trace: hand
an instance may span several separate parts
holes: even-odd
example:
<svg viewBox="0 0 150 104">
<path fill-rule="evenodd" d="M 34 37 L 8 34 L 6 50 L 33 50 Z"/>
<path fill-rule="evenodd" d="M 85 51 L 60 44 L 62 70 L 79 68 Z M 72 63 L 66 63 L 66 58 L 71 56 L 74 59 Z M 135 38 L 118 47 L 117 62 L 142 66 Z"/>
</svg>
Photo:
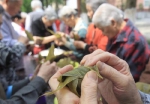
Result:
<svg viewBox="0 0 150 104">
<path fill-rule="evenodd" d="M 33 36 L 35 43 L 35 44 L 40 45 L 42 44 L 43 40 L 43 38 L 41 38 L 43 37 Z"/>
<path fill-rule="evenodd" d="M 74 44 L 77 49 L 85 49 L 86 43 L 85 43 L 82 41 L 74 41 Z"/>
<path fill-rule="evenodd" d="M 42 65 L 40 68 L 40 69 L 37 75 L 38 76 L 44 79 L 46 83 L 47 81 L 48 83 L 48 81 L 53 74 L 56 74 L 54 73 L 58 70 L 58 66 L 57 68 L 56 63 L 52 62 L 54 63 L 50 63 L 49 61 L 43 64 Z"/>
<path fill-rule="evenodd" d="M 39 72 L 40 68 L 42 64 L 39 64 L 36 68 L 34 72 L 33 76 L 32 76 L 28 79 L 32 80 L 36 77 Z"/>
<path fill-rule="evenodd" d="M 97 94 L 98 90 L 97 92 L 98 79 L 96 74 L 94 73 L 96 72 L 91 71 L 87 73 L 84 78 L 82 82 L 81 89 L 81 98 L 78 97 L 67 88 L 65 87 L 62 89 L 56 92 L 55 94 L 57 98 L 59 103 L 62 104 L 80 104 L 78 103 L 83 104 L 98 104 L 97 99 Z M 49 82 L 49 84 L 54 92 L 55 89 L 56 90 L 57 87 L 59 83 L 57 79 L 63 74 L 73 69 L 73 67 L 69 65 L 61 69 L 56 72 L 54 76 L 52 76 Z"/>
<path fill-rule="evenodd" d="M 61 35 L 61 37 L 64 37 L 65 35 L 65 33 L 59 31 L 55 33 Z"/>
<path fill-rule="evenodd" d="M 23 36 L 19 36 L 18 41 L 26 46 L 26 44 L 27 46 L 29 41 L 28 38 L 27 38 Z"/>
<path fill-rule="evenodd" d="M 103 50 L 97 50 L 91 54 L 84 57 L 81 62 L 82 65 L 89 66 L 97 65 L 99 69 L 100 74 L 104 77 L 104 79 L 99 81 L 98 88 L 100 91 L 100 93 L 101 95 L 108 104 L 142 104 L 142 102 L 138 91 L 135 85 L 134 79 L 133 78 L 130 72 L 128 64 L 124 61 L 116 56 L 110 53 L 102 51 Z"/>
</svg>

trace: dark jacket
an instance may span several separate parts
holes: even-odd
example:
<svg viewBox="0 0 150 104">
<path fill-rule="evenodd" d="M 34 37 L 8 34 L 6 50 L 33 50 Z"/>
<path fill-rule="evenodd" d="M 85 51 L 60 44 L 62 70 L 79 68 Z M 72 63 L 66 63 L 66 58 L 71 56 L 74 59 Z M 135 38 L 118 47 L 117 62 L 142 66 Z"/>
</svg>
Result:
<svg viewBox="0 0 150 104">
<path fill-rule="evenodd" d="M 15 72 L 14 65 L 14 63 L 16 63 L 20 61 L 20 59 L 23 55 L 25 51 L 25 49 L 26 49 L 24 45 L 20 43 L 19 42 L 15 44 L 11 47 L 6 45 L 5 44 L 4 42 L 0 41 L 0 82 L 2 85 L 5 91 L 7 91 L 8 86 L 12 86 L 14 85 L 18 87 L 16 88 L 21 88 L 28 83 L 29 83 L 29 80 L 28 79 L 22 80 L 22 81 L 18 83 L 18 78 Z M 20 83 L 22 84 L 19 84 Z"/>
<path fill-rule="evenodd" d="M 21 89 L 15 94 L 13 95 L 11 99 L 7 100 L 4 100 L 0 99 L 0 104 L 36 104 L 36 102 L 41 94 L 43 94 L 43 93 L 46 88 L 46 84 L 42 78 L 38 77 L 37 77 L 33 80 L 27 85 Z"/>
</svg>

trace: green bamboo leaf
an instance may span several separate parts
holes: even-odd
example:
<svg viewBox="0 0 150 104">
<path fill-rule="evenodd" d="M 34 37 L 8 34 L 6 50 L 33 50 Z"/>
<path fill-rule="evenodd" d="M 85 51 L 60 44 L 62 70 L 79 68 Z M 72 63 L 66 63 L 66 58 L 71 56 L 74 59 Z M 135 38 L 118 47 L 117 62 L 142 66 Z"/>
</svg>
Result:
<svg viewBox="0 0 150 104">
<path fill-rule="evenodd" d="M 53 31 L 49 29 L 46 30 L 53 35 L 55 35 L 58 39 L 61 38 L 61 35 L 56 33 Z"/>
<path fill-rule="evenodd" d="M 64 87 L 68 87 L 70 90 L 71 91 L 76 94 L 76 95 L 80 97 L 81 95 L 81 84 L 84 77 L 86 73 L 92 70 L 96 72 L 99 78 L 102 78 L 99 73 L 98 70 L 97 66 L 87 67 L 83 66 L 79 66 L 81 67 L 75 68 L 75 69 L 63 74 L 63 75 L 58 78 L 58 80 L 60 83 L 58 87 L 55 91 L 49 93 L 46 95 L 49 95 L 56 92 L 57 91 L 63 88 Z"/>
<path fill-rule="evenodd" d="M 50 60 L 51 62 L 55 57 L 54 52 L 55 46 L 54 48 L 54 44 L 52 44 L 50 49 L 49 50 L 48 56 L 46 58 L 45 62 Z"/>
<path fill-rule="evenodd" d="M 72 81 L 69 83 L 67 85 L 69 89 L 72 89 L 72 92 L 76 94 L 78 97 L 79 95 L 77 91 L 78 83 L 78 79 L 74 79 L 76 80 Z"/>
<path fill-rule="evenodd" d="M 74 35 L 74 40 L 79 40 L 80 39 L 79 35 Z"/>
<path fill-rule="evenodd" d="M 33 34 L 32 34 L 26 30 L 25 29 L 25 33 L 26 33 L 28 38 L 30 41 L 34 41 L 33 36 Z"/>
<path fill-rule="evenodd" d="M 56 90 L 52 92 L 48 92 L 42 95 L 43 97 L 43 95 L 48 96 L 52 95 L 53 94 L 57 91 L 63 88 L 69 83 L 74 80 L 78 78 L 74 77 L 67 77 L 64 82 L 60 82 Z"/>
</svg>

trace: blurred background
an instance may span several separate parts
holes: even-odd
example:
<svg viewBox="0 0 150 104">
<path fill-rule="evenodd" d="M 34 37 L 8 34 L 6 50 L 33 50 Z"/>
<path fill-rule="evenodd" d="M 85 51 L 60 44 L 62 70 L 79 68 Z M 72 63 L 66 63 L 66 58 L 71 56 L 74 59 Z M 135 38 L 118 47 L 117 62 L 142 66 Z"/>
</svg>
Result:
<svg viewBox="0 0 150 104">
<path fill-rule="evenodd" d="M 108 0 L 109 3 L 112 4 L 121 9 L 125 12 L 125 17 L 127 17 L 131 19 L 141 32 L 146 38 L 149 42 L 150 44 L 150 0 Z M 78 10 L 79 14 L 83 19 L 84 17 L 85 22 L 89 22 L 87 15 L 86 16 L 85 0 L 41 0 L 43 4 L 43 9 L 50 5 L 58 12 L 60 8 L 64 5 L 67 5 L 73 7 Z M 28 13 L 32 11 L 30 5 L 31 0 L 24 0 L 23 6 L 22 7 L 22 11 L 23 11 Z"/>
</svg>

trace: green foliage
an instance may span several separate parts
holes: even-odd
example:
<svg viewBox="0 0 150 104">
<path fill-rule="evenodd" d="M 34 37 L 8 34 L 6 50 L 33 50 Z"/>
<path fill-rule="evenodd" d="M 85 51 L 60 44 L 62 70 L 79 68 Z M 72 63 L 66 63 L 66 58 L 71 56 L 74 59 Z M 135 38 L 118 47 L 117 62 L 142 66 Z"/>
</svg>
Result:
<svg viewBox="0 0 150 104">
<path fill-rule="evenodd" d="M 86 5 L 85 0 L 81 0 L 81 6 L 80 6 L 81 8 L 81 12 L 87 12 L 86 9 Z"/>
<path fill-rule="evenodd" d="M 32 11 L 31 6 L 30 7 L 31 0 L 24 0 L 23 4 L 21 8 L 21 11 L 26 12 L 28 13 Z"/>
<path fill-rule="evenodd" d="M 138 0 L 126 0 L 126 8 L 132 8 L 136 7 L 136 1 Z"/>
<path fill-rule="evenodd" d="M 143 10 L 143 4 L 141 2 L 139 5 L 139 10 Z"/>
</svg>

